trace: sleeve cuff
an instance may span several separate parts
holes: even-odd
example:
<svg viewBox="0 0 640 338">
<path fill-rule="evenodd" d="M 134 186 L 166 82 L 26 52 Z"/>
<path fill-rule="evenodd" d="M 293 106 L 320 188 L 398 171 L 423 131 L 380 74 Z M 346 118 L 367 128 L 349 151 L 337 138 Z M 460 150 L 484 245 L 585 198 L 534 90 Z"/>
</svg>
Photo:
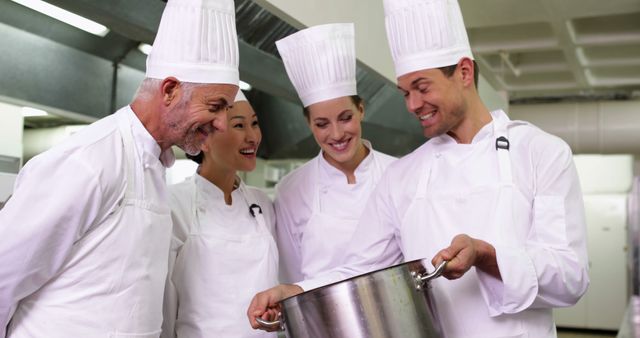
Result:
<svg viewBox="0 0 640 338">
<path fill-rule="evenodd" d="M 488 307 L 490 316 L 494 317 L 503 314 L 517 313 L 529 308 L 534 301 L 538 292 L 538 281 L 534 265 L 524 249 L 511 248 L 502 246 L 495 246 L 497 260 L 502 280 L 500 280 L 478 269 L 476 269 L 482 294 Z"/>
<path fill-rule="evenodd" d="M 343 279 L 339 273 L 327 273 L 311 279 L 305 280 L 295 283 L 297 285 L 302 288 L 305 292 L 311 290 L 333 283 L 340 281 Z"/>
</svg>

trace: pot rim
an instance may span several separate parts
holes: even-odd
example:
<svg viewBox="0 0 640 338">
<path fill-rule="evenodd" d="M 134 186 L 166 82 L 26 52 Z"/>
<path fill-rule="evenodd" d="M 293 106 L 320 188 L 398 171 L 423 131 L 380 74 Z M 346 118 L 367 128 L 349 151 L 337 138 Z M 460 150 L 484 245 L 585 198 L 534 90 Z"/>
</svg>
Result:
<svg viewBox="0 0 640 338">
<path fill-rule="evenodd" d="M 427 259 L 425 258 L 402 262 L 394 265 L 364 273 L 345 279 L 328 284 L 312 289 L 305 291 L 302 293 L 282 299 L 279 303 L 281 304 L 290 299 L 301 298 L 307 295 L 312 293 L 321 292 L 321 290 L 324 290 L 336 285 L 349 282 L 384 271 L 393 269 L 401 266 L 414 264 L 419 263 L 424 271 L 419 272 L 426 272 L 426 268 L 422 262 Z"/>
</svg>

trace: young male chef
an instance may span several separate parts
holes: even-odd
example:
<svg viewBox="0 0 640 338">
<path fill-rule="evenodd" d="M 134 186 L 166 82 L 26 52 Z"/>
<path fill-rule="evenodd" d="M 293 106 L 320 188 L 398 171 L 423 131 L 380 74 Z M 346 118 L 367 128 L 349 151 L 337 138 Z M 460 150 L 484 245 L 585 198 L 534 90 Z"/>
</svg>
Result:
<svg viewBox="0 0 640 338">
<path fill-rule="evenodd" d="M 433 280 L 435 303 L 446 338 L 515 337 L 557 337 L 551 308 L 574 305 L 585 292 L 589 283 L 583 201 L 571 151 L 565 142 L 525 122 L 513 121 L 501 110 L 489 111 L 479 97 L 475 82 L 478 70 L 471 52 L 460 9 L 456 0 L 384 0 L 385 21 L 400 92 L 404 95 L 407 109 L 416 116 L 429 141 L 388 168 L 368 203 L 344 260 L 343 267 L 326 276 L 292 285 L 282 285 L 256 295 L 248 313 L 252 326 L 257 329 L 256 315 L 269 319 L 278 300 L 328 282 L 388 266 L 400 258 L 406 261 L 427 258 L 435 265 L 447 260 L 444 277 Z"/>
<path fill-rule="evenodd" d="M 235 29 L 235 11 L 233 0 L 170 0 L 164 11 L 152 52 L 147 61 L 146 78 L 131 104 L 79 132 L 62 144 L 30 160 L 19 175 L 14 195 L 0 214 L 0 337 L 46 337 L 50 338 L 89 337 L 128 337 L 149 338 L 159 336 L 162 322 L 162 304 L 171 232 L 171 221 L 164 178 L 165 168 L 175 161 L 170 148 L 174 144 L 195 155 L 209 133 L 226 128 L 226 109 L 232 103 L 238 89 L 238 50 Z"/>
</svg>

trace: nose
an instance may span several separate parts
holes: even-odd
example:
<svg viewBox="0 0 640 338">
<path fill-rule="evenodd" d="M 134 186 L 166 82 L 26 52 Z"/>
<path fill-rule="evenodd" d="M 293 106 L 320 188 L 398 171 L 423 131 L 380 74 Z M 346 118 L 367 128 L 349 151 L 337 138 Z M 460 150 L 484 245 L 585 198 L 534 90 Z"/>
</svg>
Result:
<svg viewBox="0 0 640 338">
<path fill-rule="evenodd" d="M 250 144 L 256 145 L 260 143 L 261 139 L 261 132 L 259 128 L 248 128 L 246 133 L 245 136 L 245 141 Z"/>
<path fill-rule="evenodd" d="M 227 113 L 228 115 L 228 110 L 224 110 L 215 114 L 215 115 L 211 123 L 214 128 L 219 131 L 222 132 L 226 131 L 228 122 Z"/>
<path fill-rule="evenodd" d="M 415 94 L 416 93 L 409 92 L 407 96 L 405 96 L 405 101 L 407 108 L 409 112 L 415 113 L 419 112 L 419 111 L 423 104 L 422 100 L 421 100 L 419 95 Z"/>
<path fill-rule="evenodd" d="M 343 135 L 343 131 L 339 124 L 337 123 L 332 123 L 330 127 L 330 137 L 335 140 L 339 140 L 341 139 Z"/>
</svg>

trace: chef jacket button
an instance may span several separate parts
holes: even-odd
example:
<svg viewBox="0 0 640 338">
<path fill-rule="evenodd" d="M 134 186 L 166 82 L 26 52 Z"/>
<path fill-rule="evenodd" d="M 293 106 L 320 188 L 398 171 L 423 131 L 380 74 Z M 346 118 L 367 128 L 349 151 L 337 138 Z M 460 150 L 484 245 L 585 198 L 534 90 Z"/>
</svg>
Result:
<svg viewBox="0 0 640 338">
<path fill-rule="evenodd" d="M 436 158 L 440 158 L 441 157 L 441 153 L 437 153 L 435 154 Z"/>
</svg>

